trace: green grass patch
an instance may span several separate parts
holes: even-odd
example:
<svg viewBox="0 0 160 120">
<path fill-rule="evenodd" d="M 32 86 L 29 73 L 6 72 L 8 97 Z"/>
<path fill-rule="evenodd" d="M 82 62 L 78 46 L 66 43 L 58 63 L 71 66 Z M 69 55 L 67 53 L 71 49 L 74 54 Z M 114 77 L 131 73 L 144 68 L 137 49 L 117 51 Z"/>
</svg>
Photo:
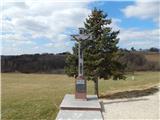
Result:
<svg viewBox="0 0 160 120">
<path fill-rule="evenodd" d="M 2 99 L 1 97 L 2 103 L 2 120 L 15 120 L 19 119 L 28 120 L 37 120 L 41 119 L 50 120 L 56 119 L 55 118 L 59 109 L 59 106 L 65 94 L 74 94 L 74 78 L 67 77 L 66 75 L 62 75 L 42 74 L 27 74 L 7 73 L 3 73 L 2 75 L 1 73 L 2 81 Z M 133 77 L 131 75 L 127 75 L 127 79 L 125 80 L 120 80 L 116 81 L 110 80 L 100 80 L 99 85 L 99 89 L 101 94 L 106 94 L 114 92 L 117 92 L 135 89 L 143 89 L 149 87 L 156 86 L 159 82 L 159 76 L 160 72 L 139 72 L 135 73 L 135 80 L 130 79 Z M 92 81 L 87 81 L 87 88 L 88 94 L 93 94 L 94 88 L 93 84 L 94 85 Z"/>
</svg>

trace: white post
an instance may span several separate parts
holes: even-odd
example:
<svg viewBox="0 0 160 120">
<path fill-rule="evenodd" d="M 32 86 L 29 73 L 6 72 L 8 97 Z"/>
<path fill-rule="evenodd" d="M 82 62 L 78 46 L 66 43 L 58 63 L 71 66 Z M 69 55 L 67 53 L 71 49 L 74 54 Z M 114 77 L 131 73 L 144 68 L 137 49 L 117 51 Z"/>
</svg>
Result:
<svg viewBox="0 0 160 120">
<path fill-rule="evenodd" d="M 79 46 L 78 50 L 79 56 L 78 54 L 79 59 L 78 63 L 79 61 L 78 70 L 78 74 L 79 76 L 83 76 L 83 55 L 81 47 L 81 41 L 79 41 Z"/>
<path fill-rule="evenodd" d="M 80 63 L 80 52 L 81 46 L 79 41 L 78 43 L 78 76 L 82 75 L 81 74 Z"/>
<path fill-rule="evenodd" d="M 82 77 L 84 73 L 83 70 L 84 72 L 83 63 L 83 50 L 81 50 L 81 58 L 82 56 L 81 61 L 82 69 L 81 67 L 82 71 L 81 69 L 82 73 Z"/>
</svg>

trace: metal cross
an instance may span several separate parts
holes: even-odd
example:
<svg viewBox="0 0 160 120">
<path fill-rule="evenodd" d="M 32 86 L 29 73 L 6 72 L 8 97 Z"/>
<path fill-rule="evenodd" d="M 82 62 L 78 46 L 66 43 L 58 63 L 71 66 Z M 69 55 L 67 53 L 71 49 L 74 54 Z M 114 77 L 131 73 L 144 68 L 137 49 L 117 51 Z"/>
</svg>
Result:
<svg viewBox="0 0 160 120">
<path fill-rule="evenodd" d="M 84 72 L 83 71 L 83 52 L 81 46 L 81 42 L 83 42 L 85 40 L 91 40 L 92 39 L 91 35 L 85 33 L 85 32 L 84 28 L 79 28 L 79 34 L 77 35 L 71 35 L 72 38 L 78 42 L 78 62 L 79 60 L 78 65 L 78 76 L 83 76 Z"/>
</svg>

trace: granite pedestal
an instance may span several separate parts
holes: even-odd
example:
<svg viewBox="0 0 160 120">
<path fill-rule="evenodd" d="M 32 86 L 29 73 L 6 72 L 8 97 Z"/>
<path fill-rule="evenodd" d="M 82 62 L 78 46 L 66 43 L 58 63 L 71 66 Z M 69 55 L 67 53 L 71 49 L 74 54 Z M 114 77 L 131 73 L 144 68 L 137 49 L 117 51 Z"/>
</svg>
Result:
<svg viewBox="0 0 160 120">
<path fill-rule="evenodd" d="M 56 120 L 103 120 L 102 114 L 101 111 L 101 106 L 96 95 L 87 95 L 87 100 L 75 99 L 75 95 L 67 94 L 66 94 L 60 106 L 60 110 L 57 116 Z"/>
<path fill-rule="evenodd" d="M 92 111 L 78 110 L 60 110 L 60 111 L 57 116 L 56 120 L 103 120 L 102 115 L 103 114 L 99 111 Z"/>
</svg>

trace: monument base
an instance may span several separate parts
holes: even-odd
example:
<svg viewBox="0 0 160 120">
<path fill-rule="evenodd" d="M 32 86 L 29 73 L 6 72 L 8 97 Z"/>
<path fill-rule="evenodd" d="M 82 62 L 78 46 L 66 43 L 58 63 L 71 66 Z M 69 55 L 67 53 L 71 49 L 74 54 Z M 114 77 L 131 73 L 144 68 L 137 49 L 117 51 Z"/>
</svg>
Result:
<svg viewBox="0 0 160 120">
<path fill-rule="evenodd" d="M 79 110 L 60 110 L 60 111 L 57 116 L 56 120 L 103 120 L 102 115 L 103 114 L 99 111 L 93 111 Z"/>
<path fill-rule="evenodd" d="M 86 88 L 86 81 L 83 76 L 78 76 L 76 80 L 75 93 L 75 98 L 77 99 L 81 99 L 86 100 L 87 99 Z"/>
<path fill-rule="evenodd" d="M 75 99 L 75 96 L 70 94 L 66 94 L 60 106 L 61 109 L 66 110 L 96 110 L 100 111 L 101 109 L 101 108 L 100 104 L 96 95 L 87 95 L 87 99 L 86 101 L 79 99 Z"/>
<path fill-rule="evenodd" d="M 74 120 L 83 120 L 90 119 L 103 120 L 102 114 L 101 111 L 101 106 L 96 95 L 87 95 L 87 99 L 86 101 L 79 99 L 75 99 L 75 96 L 70 94 L 66 94 L 60 106 L 60 110 L 57 116 L 56 120 L 67 120 L 65 119 Z"/>
</svg>

